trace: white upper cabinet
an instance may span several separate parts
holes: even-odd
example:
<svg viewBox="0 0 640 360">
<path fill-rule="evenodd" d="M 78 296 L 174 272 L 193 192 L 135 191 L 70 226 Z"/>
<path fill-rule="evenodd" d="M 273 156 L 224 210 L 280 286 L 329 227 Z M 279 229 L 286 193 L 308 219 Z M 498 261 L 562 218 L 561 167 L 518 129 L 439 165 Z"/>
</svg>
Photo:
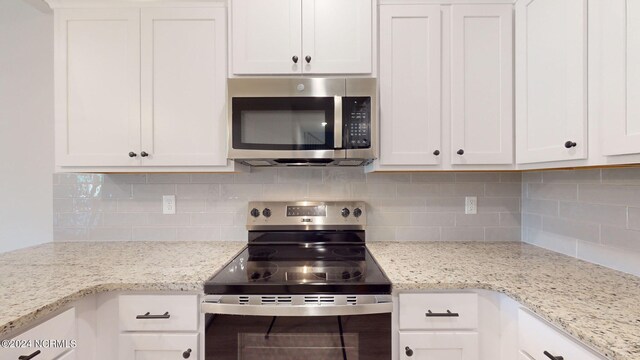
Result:
<svg viewBox="0 0 640 360">
<path fill-rule="evenodd" d="M 61 166 L 123 166 L 140 165 L 140 156 L 128 157 L 130 152 L 138 155 L 140 144 L 140 61 L 139 54 L 140 26 L 138 9 L 65 9 L 56 11 L 55 64 L 55 93 L 56 165 Z"/>
<path fill-rule="evenodd" d="M 330 74 L 334 73 L 347 74 L 366 74 L 372 72 L 372 0 L 302 0 L 302 8 L 303 12 L 302 21 L 302 48 L 303 72 L 311 74 Z"/>
<path fill-rule="evenodd" d="M 440 5 L 385 5 L 380 7 L 380 131 L 381 137 L 380 148 L 381 154 L 380 161 L 381 165 L 432 165 L 440 163 L 441 141 L 441 55 L 442 24 Z"/>
<path fill-rule="evenodd" d="M 303 60 L 301 56 L 302 36 L 302 0 L 232 0 L 231 5 L 232 61 L 232 73 L 237 74 L 288 74 L 301 72 Z"/>
<path fill-rule="evenodd" d="M 372 64 L 373 4 L 371 0 L 231 0 L 232 75 L 330 74 L 368 74 L 372 72 Z"/>
<path fill-rule="evenodd" d="M 516 129 L 517 163 L 530 163 L 582 159 L 587 158 L 587 0 L 521 0 L 516 3 Z"/>
<path fill-rule="evenodd" d="M 601 127 L 603 135 L 602 150 L 604 155 L 619 155 L 640 153 L 640 2 L 636 0 L 595 0 L 591 5 L 600 20 L 600 32 L 595 40 L 599 43 L 600 49 L 599 53 L 601 68 L 596 72 L 602 87 L 600 94 L 601 108 Z"/>
<path fill-rule="evenodd" d="M 225 110 L 226 68 L 226 12 L 224 8 L 145 8 L 141 10 L 142 110 L 142 151 L 146 152 L 142 164 L 146 166 L 217 166 L 226 165 L 226 114 Z"/>
<path fill-rule="evenodd" d="M 513 77 L 512 17 L 513 5 L 508 5 L 456 5 L 452 6 L 451 61 L 451 164 L 513 164 Z"/>
</svg>

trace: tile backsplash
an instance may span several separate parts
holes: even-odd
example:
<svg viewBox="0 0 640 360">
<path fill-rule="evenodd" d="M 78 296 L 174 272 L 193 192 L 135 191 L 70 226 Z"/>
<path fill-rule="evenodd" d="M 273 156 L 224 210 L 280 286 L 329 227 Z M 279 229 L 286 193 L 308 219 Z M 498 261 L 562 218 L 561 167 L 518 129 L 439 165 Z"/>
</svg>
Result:
<svg viewBox="0 0 640 360">
<path fill-rule="evenodd" d="M 369 206 L 367 236 L 369 241 L 402 240 L 446 241 L 519 241 L 521 237 L 521 224 L 520 206 L 522 191 L 521 174 L 512 172 L 483 172 L 383 173 L 365 174 L 362 168 L 253 168 L 250 173 L 224 174 L 54 174 L 54 237 L 55 241 L 144 240 L 247 240 L 245 227 L 248 200 L 339 200 L 343 199 L 364 200 Z M 162 215 L 162 195 L 176 195 L 176 215 Z M 478 215 L 464 215 L 464 196 L 478 196 Z"/>
<path fill-rule="evenodd" d="M 622 168 L 618 169 L 592 169 L 559 171 L 529 172 L 523 173 L 522 184 L 523 188 L 522 221 L 524 241 L 585 260 L 640 276 L 640 168 Z"/>
</svg>

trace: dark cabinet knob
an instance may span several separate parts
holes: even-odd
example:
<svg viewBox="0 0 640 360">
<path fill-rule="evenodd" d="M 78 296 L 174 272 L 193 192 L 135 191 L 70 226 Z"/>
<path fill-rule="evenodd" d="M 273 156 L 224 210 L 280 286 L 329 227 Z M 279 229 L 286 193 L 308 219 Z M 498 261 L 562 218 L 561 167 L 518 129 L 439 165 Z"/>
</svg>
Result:
<svg viewBox="0 0 640 360">
<path fill-rule="evenodd" d="M 411 348 L 407 346 L 406 348 L 405 346 L 405 352 L 406 356 L 410 357 L 413 356 L 413 352 L 414 353 L 412 349 Z"/>
<path fill-rule="evenodd" d="M 577 143 L 576 142 L 568 141 L 567 142 L 566 141 L 564 145 L 565 147 L 565 148 L 569 149 L 577 146 Z"/>
<path fill-rule="evenodd" d="M 440 151 L 439 150 L 435 150 L 433 153 L 433 155 L 438 156 L 440 155 Z"/>
<path fill-rule="evenodd" d="M 545 351 L 542 353 L 550 359 L 553 360 L 563 360 L 565 359 L 561 356 L 555 356 L 546 351 Z"/>
<path fill-rule="evenodd" d="M 137 154 L 134 152 L 129 152 L 129 157 L 134 158 L 132 157 L 137 157 Z"/>
<path fill-rule="evenodd" d="M 143 157 L 148 157 L 149 155 L 147 152 L 143 151 L 141 153 L 142 158 Z"/>
<path fill-rule="evenodd" d="M 295 54 L 292 58 L 292 61 L 296 64 L 297 64 L 299 59 L 297 55 L 296 57 Z"/>
<path fill-rule="evenodd" d="M 188 359 L 190 357 L 192 350 L 190 349 L 186 349 L 188 350 L 184 351 L 182 355 L 184 359 Z"/>
<path fill-rule="evenodd" d="M 459 149 L 457 152 L 458 155 L 463 155 L 464 154 L 464 150 L 463 149 Z"/>
<path fill-rule="evenodd" d="M 305 60 L 308 64 L 309 63 L 311 62 L 311 56 L 307 55 L 305 58 Z"/>
</svg>

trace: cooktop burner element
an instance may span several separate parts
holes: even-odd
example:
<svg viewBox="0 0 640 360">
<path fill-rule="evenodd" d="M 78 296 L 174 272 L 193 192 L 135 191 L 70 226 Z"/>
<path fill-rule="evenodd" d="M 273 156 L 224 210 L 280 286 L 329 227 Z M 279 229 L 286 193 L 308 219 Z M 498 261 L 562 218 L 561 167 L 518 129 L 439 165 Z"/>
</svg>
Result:
<svg viewBox="0 0 640 360">
<path fill-rule="evenodd" d="M 205 283 L 205 294 L 277 295 L 285 294 L 391 294 L 391 284 L 365 246 L 366 205 L 360 202 L 333 202 L 261 203 L 256 202 L 248 204 L 248 246 L 223 269 Z M 261 216 L 268 212 L 270 216 Z"/>
</svg>

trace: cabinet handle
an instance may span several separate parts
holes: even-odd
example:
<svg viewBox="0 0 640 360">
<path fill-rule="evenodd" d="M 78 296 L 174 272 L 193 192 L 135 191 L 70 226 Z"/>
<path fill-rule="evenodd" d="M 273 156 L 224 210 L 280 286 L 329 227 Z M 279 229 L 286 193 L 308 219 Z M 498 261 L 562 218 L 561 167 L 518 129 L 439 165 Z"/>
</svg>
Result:
<svg viewBox="0 0 640 360">
<path fill-rule="evenodd" d="M 32 359 L 41 353 L 41 351 L 40 350 L 36 350 L 36 351 L 29 355 L 22 355 L 18 357 L 18 360 L 28 360 Z"/>
<path fill-rule="evenodd" d="M 192 350 L 190 348 L 185 351 L 184 351 L 182 355 L 184 359 L 188 359 L 190 357 Z"/>
<path fill-rule="evenodd" d="M 164 314 L 160 315 L 151 315 L 150 312 L 148 312 L 142 315 L 138 315 L 137 314 L 136 319 L 168 319 L 171 317 L 170 316 L 169 312 L 165 312 Z"/>
<path fill-rule="evenodd" d="M 412 349 L 411 348 L 407 346 L 406 348 L 405 346 L 405 352 L 406 356 L 410 357 L 413 356 L 413 352 L 414 353 Z"/>
<path fill-rule="evenodd" d="M 293 63 L 296 64 L 297 64 L 299 59 L 297 55 L 296 57 L 295 54 L 292 58 Z"/>
<path fill-rule="evenodd" d="M 554 356 L 547 351 L 545 351 L 542 353 L 550 359 L 553 360 L 563 360 L 565 359 L 561 356 Z"/>
<path fill-rule="evenodd" d="M 424 315 L 427 317 L 459 317 L 459 313 L 453 313 L 449 310 L 446 311 L 446 313 L 434 313 L 430 310 L 428 310 L 428 312 Z"/>
<path fill-rule="evenodd" d="M 310 63 L 312 58 L 310 57 L 312 56 L 307 55 L 305 58 L 306 62 L 309 63 Z"/>
<path fill-rule="evenodd" d="M 143 151 L 141 153 L 142 158 L 143 157 L 148 157 L 149 155 L 147 152 Z"/>
<path fill-rule="evenodd" d="M 128 156 L 129 154 L 129 157 L 133 158 L 138 156 L 137 155 L 135 152 L 134 152 L 129 152 Z"/>
<path fill-rule="evenodd" d="M 567 142 L 566 141 L 564 145 L 565 147 L 565 148 L 569 149 L 577 146 L 577 143 L 576 142 L 568 141 Z"/>
<path fill-rule="evenodd" d="M 463 155 L 464 154 L 464 150 L 463 149 L 459 149 L 457 152 L 458 155 Z"/>
<path fill-rule="evenodd" d="M 438 156 L 440 155 L 440 151 L 439 150 L 435 150 L 433 153 L 433 155 Z"/>
</svg>

